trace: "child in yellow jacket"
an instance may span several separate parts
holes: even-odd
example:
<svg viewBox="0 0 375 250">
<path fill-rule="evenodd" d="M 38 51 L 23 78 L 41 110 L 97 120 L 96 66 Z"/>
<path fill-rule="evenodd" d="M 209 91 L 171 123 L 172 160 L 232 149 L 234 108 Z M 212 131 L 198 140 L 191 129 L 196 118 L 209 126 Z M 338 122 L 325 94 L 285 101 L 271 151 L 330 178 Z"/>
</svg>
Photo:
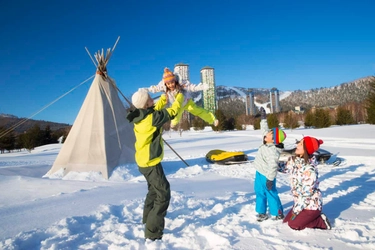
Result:
<svg viewBox="0 0 375 250">
<path fill-rule="evenodd" d="M 200 83 L 199 85 L 192 84 L 188 81 L 179 82 L 180 79 L 167 68 L 165 68 L 164 71 L 162 81 L 160 81 L 158 85 L 149 86 L 148 91 L 152 93 L 161 92 L 165 92 L 170 103 L 173 103 L 177 94 L 180 93 L 184 94 L 185 100 L 183 106 L 179 111 L 177 116 L 171 121 L 171 128 L 175 127 L 179 122 L 181 118 L 183 111 L 185 110 L 194 115 L 199 117 L 208 123 L 217 126 L 219 121 L 215 118 L 214 114 L 201 107 L 196 105 L 194 101 L 192 100 L 190 92 L 195 92 L 209 89 L 208 88 L 208 85 Z"/>
</svg>

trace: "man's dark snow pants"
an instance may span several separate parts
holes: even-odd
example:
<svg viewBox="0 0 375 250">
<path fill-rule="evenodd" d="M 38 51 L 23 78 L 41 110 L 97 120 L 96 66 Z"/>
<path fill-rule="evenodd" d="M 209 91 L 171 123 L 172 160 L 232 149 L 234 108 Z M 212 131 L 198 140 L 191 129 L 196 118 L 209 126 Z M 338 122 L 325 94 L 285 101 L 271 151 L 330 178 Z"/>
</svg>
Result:
<svg viewBox="0 0 375 250">
<path fill-rule="evenodd" d="M 148 192 L 145 199 L 142 224 L 145 224 L 145 238 L 158 238 L 162 237 L 165 224 L 165 218 L 171 197 L 170 192 L 170 185 L 168 181 L 165 176 L 161 163 L 160 163 L 152 167 L 139 167 L 139 171 L 143 174 L 146 179 L 148 187 Z"/>
</svg>

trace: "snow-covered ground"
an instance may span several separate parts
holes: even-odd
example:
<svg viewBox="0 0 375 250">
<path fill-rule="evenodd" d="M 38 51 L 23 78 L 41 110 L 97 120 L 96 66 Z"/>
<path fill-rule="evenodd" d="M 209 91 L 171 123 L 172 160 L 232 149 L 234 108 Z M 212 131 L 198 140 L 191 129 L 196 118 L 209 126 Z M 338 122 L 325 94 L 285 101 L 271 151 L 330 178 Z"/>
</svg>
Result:
<svg viewBox="0 0 375 250">
<path fill-rule="evenodd" d="M 139 173 L 136 164 L 130 164 L 116 168 L 109 180 L 104 180 L 99 173 L 70 173 L 62 178 L 57 174 L 48 178 L 44 176 L 51 167 L 60 149 L 62 144 L 45 145 L 30 152 L 26 151 L 0 154 L 0 249 L 271 249 L 375 249 L 375 127 L 367 124 L 319 129 L 307 129 L 285 130 L 288 136 L 284 144 L 289 145 L 304 135 L 315 136 L 324 141 L 322 148 L 336 154 L 345 160 L 341 166 L 319 165 L 320 185 L 324 198 L 324 211 L 333 224 L 332 230 L 306 229 L 302 231 L 294 231 L 280 221 L 269 220 L 259 223 L 255 217 L 255 196 L 253 185 L 255 171 L 251 162 L 261 142 L 260 131 L 247 130 L 218 133 L 209 130 L 184 132 L 181 138 L 177 132 L 164 133 L 164 139 L 188 162 L 188 167 L 166 146 L 163 165 L 172 190 L 172 197 L 166 220 L 165 234 L 162 241 L 145 242 L 143 235 L 144 227 L 141 222 L 143 203 L 147 191 L 144 177 Z M 244 151 L 249 157 L 249 163 L 225 166 L 207 163 L 204 156 L 212 149 L 221 149 L 231 151 Z M 277 187 L 286 213 L 293 206 L 287 175 L 279 174 Z"/>
</svg>

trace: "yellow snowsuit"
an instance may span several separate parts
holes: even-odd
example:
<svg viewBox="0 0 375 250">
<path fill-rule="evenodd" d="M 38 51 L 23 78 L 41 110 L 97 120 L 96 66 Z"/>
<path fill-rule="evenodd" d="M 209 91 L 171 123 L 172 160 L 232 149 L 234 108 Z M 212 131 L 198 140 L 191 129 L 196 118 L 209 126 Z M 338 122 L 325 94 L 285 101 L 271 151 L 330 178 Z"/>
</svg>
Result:
<svg viewBox="0 0 375 250">
<path fill-rule="evenodd" d="M 165 225 L 165 218 L 170 202 L 171 196 L 170 185 L 166 177 L 161 163 L 164 153 L 162 135 L 162 126 L 168 121 L 172 119 L 176 116 L 182 105 L 184 97 L 182 94 L 178 94 L 175 101 L 170 108 L 163 108 L 167 102 L 166 96 L 162 95 L 158 102 L 154 106 L 147 109 L 136 109 L 127 115 L 127 119 L 134 124 L 134 130 L 136 139 L 135 146 L 136 151 L 135 156 L 139 171 L 143 174 L 147 182 L 147 188 L 148 190 L 144 204 L 142 222 L 145 225 L 144 238 L 153 240 L 162 238 Z"/>
</svg>

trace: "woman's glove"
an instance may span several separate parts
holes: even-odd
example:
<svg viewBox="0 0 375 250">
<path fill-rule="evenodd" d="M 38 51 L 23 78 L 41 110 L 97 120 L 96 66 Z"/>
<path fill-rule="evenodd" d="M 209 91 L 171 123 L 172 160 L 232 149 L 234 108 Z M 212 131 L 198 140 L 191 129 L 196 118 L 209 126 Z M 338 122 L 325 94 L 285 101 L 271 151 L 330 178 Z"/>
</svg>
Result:
<svg viewBox="0 0 375 250">
<path fill-rule="evenodd" d="M 292 215 L 291 215 L 290 219 L 293 220 L 295 219 L 297 215 L 292 211 Z"/>
</svg>

